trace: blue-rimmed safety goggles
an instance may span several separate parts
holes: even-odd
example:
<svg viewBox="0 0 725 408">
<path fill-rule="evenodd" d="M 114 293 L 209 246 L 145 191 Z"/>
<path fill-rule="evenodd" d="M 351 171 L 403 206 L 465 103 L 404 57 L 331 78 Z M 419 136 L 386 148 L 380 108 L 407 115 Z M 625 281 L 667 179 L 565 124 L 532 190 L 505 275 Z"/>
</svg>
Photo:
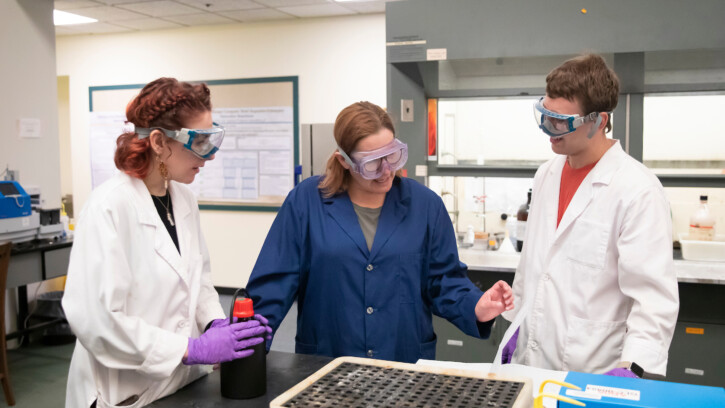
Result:
<svg viewBox="0 0 725 408">
<path fill-rule="evenodd" d="M 589 137 L 594 134 L 601 120 L 601 118 L 598 112 L 592 112 L 585 116 L 561 114 L 546 109 L 543 105 L 544 97 L 541 97 L 534 105 L 534 114 L 537 125 L 548 136 L 557 138 L 573 132 L 579 127 L 588 122 L 596 121 L 596 124 L 590 133 Z"/>
<path fill-rule="evenodd" d="M 146 128 L 136 128 L 135 131 L 140 139 L 148 137 L 153 130 L 158 130 L 164 133 L 167 137 L 180 142 L 190 151 L 202 159 L 207 159 L 217 152 L 223 141 L 225 131 L 224 128 L 216 123 L 213 123 L 214 127 L 206 129 L 189 129 L 183 128 L 179 130 L 169 130 L 158 127 Z"/>
</svg>

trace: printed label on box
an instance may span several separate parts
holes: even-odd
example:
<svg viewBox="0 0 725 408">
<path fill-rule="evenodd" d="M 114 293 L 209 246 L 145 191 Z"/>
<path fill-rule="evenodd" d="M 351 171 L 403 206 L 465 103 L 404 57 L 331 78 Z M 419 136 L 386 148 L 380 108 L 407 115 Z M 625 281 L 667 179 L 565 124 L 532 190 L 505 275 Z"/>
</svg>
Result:
<svg viewBox="0 0 725 408">
<path fill-rule="evenodd" d="M 625 399 L 635 401 L 640 401 L 640 391 L 636 390 L 629 389 L 625 389 L 595 385 L 587 384 L 585 392 L 588 393 L 595 393 L 605 397 L 620 399 Z"/>
</svg>

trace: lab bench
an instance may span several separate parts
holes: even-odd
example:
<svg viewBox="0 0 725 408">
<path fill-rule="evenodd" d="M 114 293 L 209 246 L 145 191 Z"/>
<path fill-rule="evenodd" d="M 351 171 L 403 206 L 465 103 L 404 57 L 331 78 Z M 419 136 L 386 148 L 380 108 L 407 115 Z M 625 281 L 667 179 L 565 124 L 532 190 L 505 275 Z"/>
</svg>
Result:
<svg viewBox="0 0 725 408">
<path fill-rule="evenodd" d="M 150 407 L 172 407 L 177 408 L 190 407 L 199 408 L 245 407 L 249 408 L 262 407 L 267 408 L 272 400 L 309 376 L 331 361 L 331 357 L 271 351 L 267 354 L 267 391 L 265 395 L 253 399 L 241 400 L 227 399 L 221 396 L 220 385 L 220 374 L 218 369 L 210 374 L 190 384 L 173 394 L 148 405 Z"/>
<path fill-rule="evenodd" d="M 674 264 L 678 280 L 680 303 L 680 309 L 668 359 L 667 381 L 722 387 L 725 382 L 725 310 L 725 263 L 685 261 L 676 250 Z M 491 362 L 494 358 L 509 323 L 499 315 L 496 320 L 489 339 L 483 340 L 468 336 L 444 319 L 434 316 L 433 323 L 438 339 L 436 353 L 436 360 L 467 362 Z M 477 249 L 459 249 L 460 260 L 467 264 L 471 281 L 484 291 L 500 279 L 512 284 L 519 258 L 519 253 L 488 251 Z"/>
<path fill-rule="evenodd" d="M 6 335 L 7 340 L 20 337 L 30 332 L 46 328 L 64 321 L 63 318 L 39 324 L 27 329 L 23 329 L 28 312 L 28 306 L 27 285 L 31 283 L 40 282 L 66 275 L 73 241 L 72 239 L 49 240 L 36 240 L 28 242 L 14 244 L 12 248 L 6 284 L 7 289 L 17 288 L 18 297 L 17 330 Z M 26 335 L 22 344 L 27 344 L 29 339 Z"/>
</svg>

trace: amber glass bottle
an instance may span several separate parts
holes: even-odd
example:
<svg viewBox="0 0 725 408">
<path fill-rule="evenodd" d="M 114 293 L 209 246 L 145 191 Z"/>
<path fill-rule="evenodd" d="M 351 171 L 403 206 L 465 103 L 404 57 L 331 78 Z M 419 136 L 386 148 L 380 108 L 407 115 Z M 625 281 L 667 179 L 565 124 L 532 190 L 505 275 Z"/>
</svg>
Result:
<svg viewBox="0 0 725 408">
<path fill-rule="evenodd" d="M 527 194 L 527 202 L 519 207 L 517 214 L 517 220 L 516 239 L 517 241 L 516 250 L 520 252 L 523 247 L 524 239 L 530 206 L 531 203 L 532 191 L 530 188 Z"/>
</svg>

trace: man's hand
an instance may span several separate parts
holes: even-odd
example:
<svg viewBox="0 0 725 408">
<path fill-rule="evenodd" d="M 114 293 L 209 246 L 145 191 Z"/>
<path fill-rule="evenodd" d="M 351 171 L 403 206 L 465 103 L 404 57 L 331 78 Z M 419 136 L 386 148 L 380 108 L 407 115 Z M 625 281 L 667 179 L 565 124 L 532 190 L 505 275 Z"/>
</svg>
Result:
<svg viewBox="0 0 725 408">
<path fill-rule="evenodd" d="M 511 310 L 514 308 L 514 301 L 511 287 L 504 281 L 499 281 L 483 294 L 477 303 L 475 308 L 475 312 L 478 322 L 485 322 L 491 320 L 503 312 Z"/>
</svg>

